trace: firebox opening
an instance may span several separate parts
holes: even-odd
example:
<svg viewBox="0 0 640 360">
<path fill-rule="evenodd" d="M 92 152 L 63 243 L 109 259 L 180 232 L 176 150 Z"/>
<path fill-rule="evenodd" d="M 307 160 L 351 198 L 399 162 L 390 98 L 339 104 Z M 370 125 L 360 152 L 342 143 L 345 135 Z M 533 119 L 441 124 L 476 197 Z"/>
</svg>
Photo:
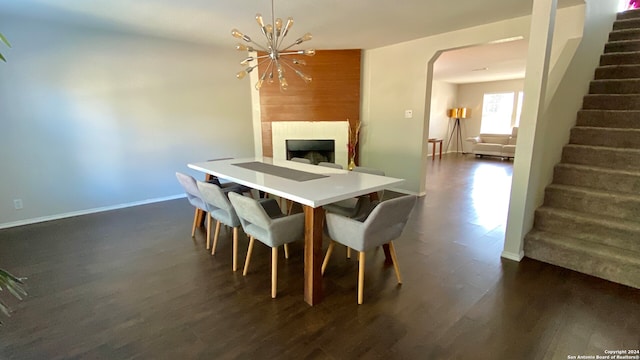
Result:
<svg viewBox="0 0 640 360">
<path fill-rule="evenodd" d="M 309 159 L 312 163 L 317 165 L 320 162 L 335 162 L 335 140 L 286 140 L 287 160 L 289 160 L 294 157 L 305 158 Z"/>
</svg>

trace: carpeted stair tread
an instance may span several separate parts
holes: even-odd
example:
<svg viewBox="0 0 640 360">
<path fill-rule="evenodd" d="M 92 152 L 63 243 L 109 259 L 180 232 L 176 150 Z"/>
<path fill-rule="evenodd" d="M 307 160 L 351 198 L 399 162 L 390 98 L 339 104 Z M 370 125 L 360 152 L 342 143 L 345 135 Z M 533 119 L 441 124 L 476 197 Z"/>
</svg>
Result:
<svg viewBox="0 0 640 360">
<path fill-rule="evenodd" d="M 640 94 L 640 78 L 636 78 L 632 79 L 602 79 L 594 80 L 590 82 L 589 90 L 589 94 L 595 95 L 596 94 Z M 640 60 L 640 51 L 637 56 Z"/>
<path fill-rule="evenodd" d="M 537 229 L 574 237 L 578 239 L 585 240 L 607 246 L 611 246 L 620 249 L 628 249 L 632 251 L 640 253 L 640 223 L 632 221 L 591 214 L 546 206 L 536 209 L 535 225 Z"/>
<path fill-rule="evenodd" d="M 640 193 L 640 170 L 621 170 L 594 166 L 560 163 L 555 166 L 553 182 L 557 184 L 583 187 L 616 192 L 638 194 Z"/>
<path fill-rule="evenodd" d="M 640 18 L 640 9 L 629 9 L 631 10 L 626 10 L 618 13 L 616 16 L 616 20 L 622 20 L 627 19 Z"/>
<path fill-rule="evenodd" d="M 626 52 L 635 51 L 640 51 L 640 39 L 627 39 L 625 40 L 620 40 L 610 41 L 605 44 L 604 52 L 605 54 L 610 53 Z"/>
<path fill-rule="evenodd" d="M 598 215 L 604 215 L 617 218 L 629 220 L 636 220 L 640 218 L 640 195 L 625 193 L 606 191 L 590 188 L 559 184 L 550 184 L 545 190 L 544 204 L 548 206 L 583 212 Z"/>
<path fill-rule="evenodd" d="M 570 144 L 575 144 L 621 148 L 629 148 L 640 149 L 640 129 L 632 128 L 614 128 L 598 127 L 576 126 L 571 129 L 570 140 Z"/>
<path fill-rule="evenodd" d="M 627 250 L 623 250 L 586 241 L 567 236 L 539 230 L 534 230 L 525 236 L 524 252 L 527 257 L 598 277 L 640 289 L 640 254 Z"/>
<path fill-rule="evenodd" d="M 617 30 L 610 32 L 608 40 L 611 41 L 623 40 L 636 39 L 640 39 L 640 28 L 630 28 L 632 29 L 627 29 Z"/>
<path fill-rule="evenodd" d="M 608 147 L 583 145 L 569 144 L 563 148 L 562 158 L 562 162 L 567 163 L 597 166 L 622 170 L 636 170 L 640 169 L 640 150 L 636 149 L 628 149 Z"/>
<path fill-rule="evenodd" d="M 628 29 L 640 28 L 640 18 L 631 17 L 633 18 L 622 19 L 616 20 L 613 24 L 612 30 L 615 31 L 619 30 Z"/>
<path fill-rule="evenodd" d="M 611 110 L 589 109 L 583 109 L 578 112 L 576 125 L 581 126 L 616 128 L 640 128 L 640 110 Z"/>
<path fill-rule="evenodd" d="M 583 103 L 583 109 L 621 110 L 640 110 L 640 94 L 589 94 L 584 96 Z"/>
<path fill-rule="evenodd" d="M 596 67 L 594 79 L 625 79 L 640 78 L 640 64 L 622 64 L 620 65 L 607 65 Z"/>
</svg>

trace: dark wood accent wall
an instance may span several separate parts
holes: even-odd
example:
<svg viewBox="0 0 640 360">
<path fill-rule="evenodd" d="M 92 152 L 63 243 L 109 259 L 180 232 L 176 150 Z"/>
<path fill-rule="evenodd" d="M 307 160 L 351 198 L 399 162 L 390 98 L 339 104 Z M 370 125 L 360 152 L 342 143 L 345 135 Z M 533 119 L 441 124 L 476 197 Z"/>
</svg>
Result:
<svg viewBox="0 0 640 360">
<path fill-rule="evenodd" d="M 261 121 L 262 125 L 262 144 L 264 156 L 273 156 L 271 129 L 271 122 L 276 121 L 344 121 L 349 119 L 351 127 L 359 121 L 360 109 L 361 49 L 353 50 L 325 50 L 317 51 L 314 57 L 299 56 L 307 62 L 307 66 L 300 66 L 301 70 L 313 78 L 312 82 L 307 84 L 290 69 L 285 67 L 286 75 L 289 86 L 286 91 L 281 91 L 277 83 L 269 84 L 264 84 L 260 92 Z M 265 64 L 259 70 L 261 75 L 264 70 Z"/>
</svg>

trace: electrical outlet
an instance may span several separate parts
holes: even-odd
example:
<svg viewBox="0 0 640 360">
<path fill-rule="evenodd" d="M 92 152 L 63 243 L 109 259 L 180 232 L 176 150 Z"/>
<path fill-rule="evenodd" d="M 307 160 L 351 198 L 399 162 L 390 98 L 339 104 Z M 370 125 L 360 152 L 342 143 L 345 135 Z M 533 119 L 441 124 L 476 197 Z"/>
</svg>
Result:
<svg viewBox="0 0 640 360">
<path fill-rule="evenodd" d="M 413 117 L 412 110 L 405 110 L 405 115 L 403 116 L 407 119 L 409 119 Z"/>
<path fill-rule="evenodd" d="M 22 199 L 15 199 L 14 202 L 14 206 L 15 210 L 19 210 L 23 209 L 23 203 Z"/>
</svg>

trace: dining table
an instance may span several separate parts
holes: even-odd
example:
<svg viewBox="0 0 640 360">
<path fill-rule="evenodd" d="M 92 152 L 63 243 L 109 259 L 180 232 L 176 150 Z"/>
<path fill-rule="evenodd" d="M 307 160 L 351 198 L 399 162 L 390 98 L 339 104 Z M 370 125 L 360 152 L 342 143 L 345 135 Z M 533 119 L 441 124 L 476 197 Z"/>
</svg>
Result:
<svg viewBox="0 0 640 360">
<path fill-rule="evenodd" d="M 321 271 L 324 211 L 321 206 L 343 200 L 369 194 L 394 187 L 402 183 L 404 179 L 382 176 L 284 160 L 266 157 L 242 158 L 214 160 L 187 164 L 189 168 L 233 182 L 301 204 L 304 212 L 305 223 L 304 242 L 304 299 L 311 307 L 322 301 L 323 296 Z"/>
</svg>

